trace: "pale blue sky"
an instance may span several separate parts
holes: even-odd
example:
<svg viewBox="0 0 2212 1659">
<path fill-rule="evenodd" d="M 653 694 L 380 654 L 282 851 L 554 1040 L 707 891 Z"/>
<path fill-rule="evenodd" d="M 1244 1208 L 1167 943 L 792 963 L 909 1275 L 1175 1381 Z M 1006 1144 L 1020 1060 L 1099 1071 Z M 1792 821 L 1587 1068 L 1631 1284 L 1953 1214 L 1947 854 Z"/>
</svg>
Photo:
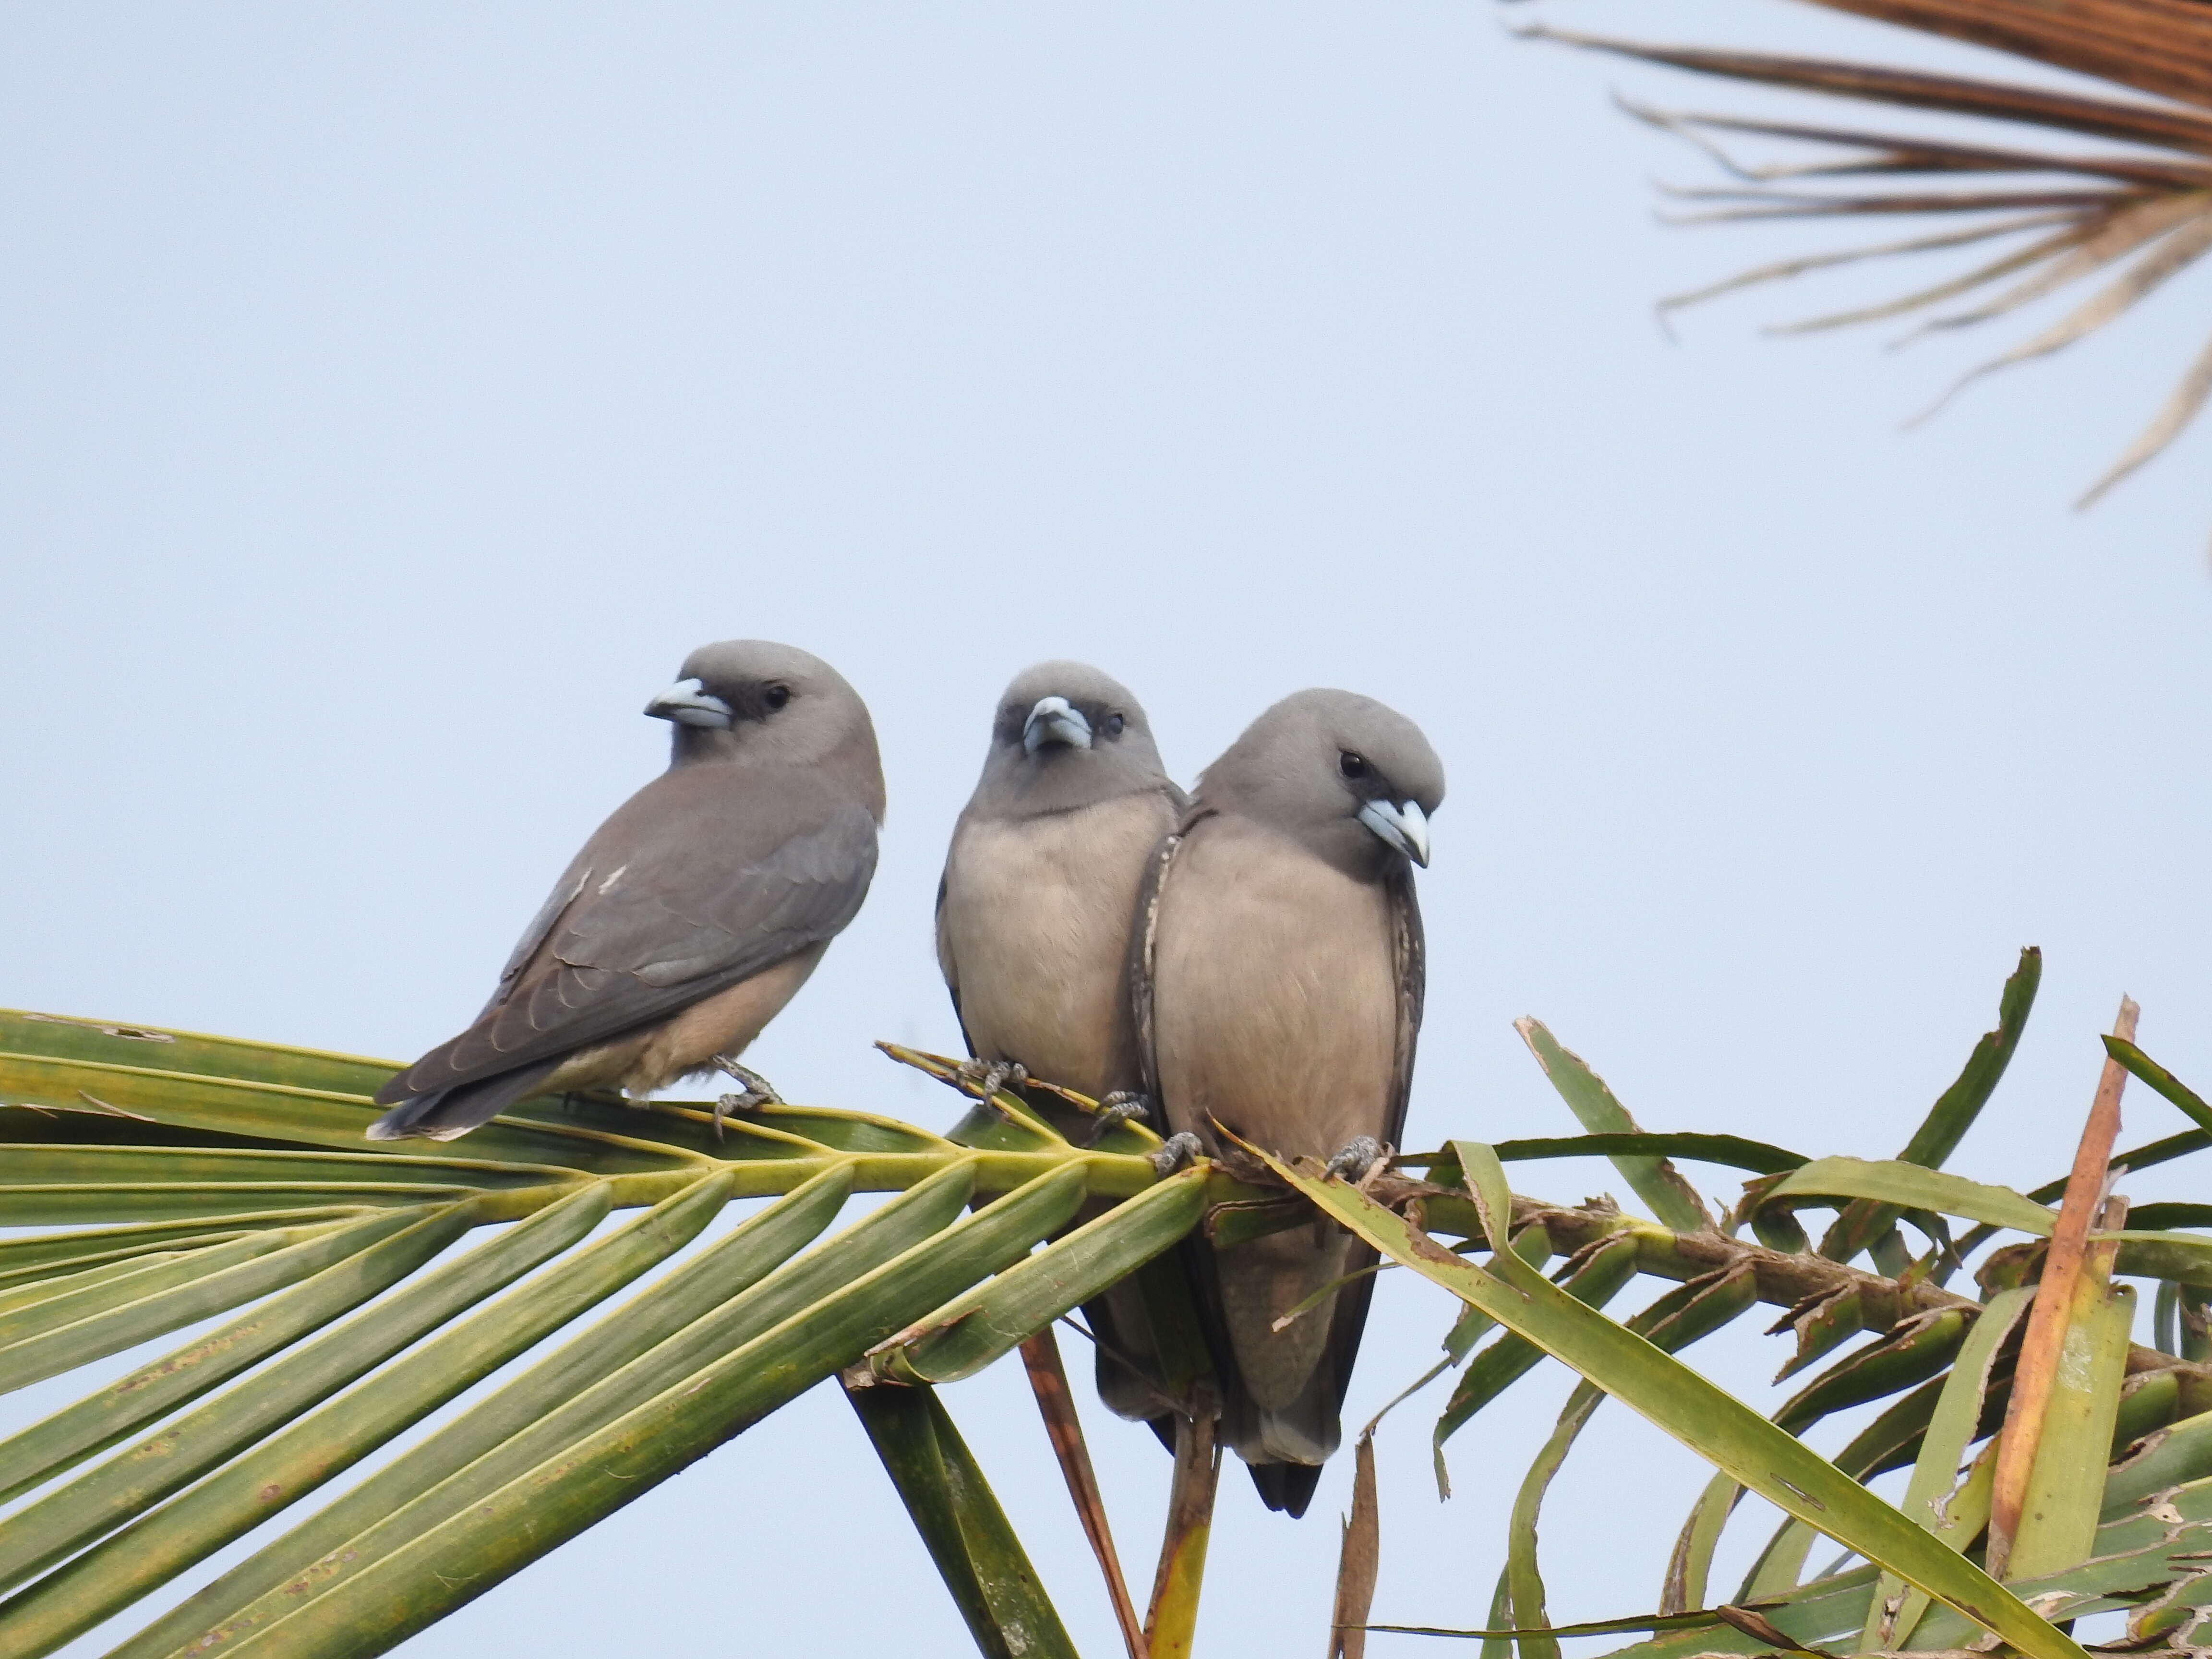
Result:
<svg viewBox="0 0 2212 1659">
<path fill-rule="evenodd" d="M 1562 1131 L 1569 1123 L 1510 1028 L 1539 1014 L 1653 1127 L 1731 1129 L 1820 1152 L 1890 1154 L 1986 1025 L 2018 946 L 2046 948 L 2046 991 L 2012 1078 L 1964 1153 L 1986 1176 L 2033 1182 L 2063 1168 L 2120 992 L 2142 1000 L 2144 1044 L 2186 1078 L 2209 1079 L 2205 432 L 2087 516 L 2066 505 L 2142 422 L 2204 328 L 2206 282 L 2185 280 L 2087 351 L 1990 383 L 1908 438 L 1894 424 L 2007 334 L 1884 355 L 1877 336 L 1776 343 L 1755 329 L 1866 286 L 1754 298 L 1655 328 L 1654 297 L 1838 234 L 1659 228 L 1648 179 L 1705 181 L 1698 158 L 1611 112 L 1611 88 L 1691 107 L 1744 107 L 1757 95 L 1509 39 L 1509 11 L 1462 4 L 18 7 L 0 67 L 0 521 L 9 578 L 0 634 L 6 774 L 0 1002 L 408 1058 L 464 1020 L 574 845 L 659 763 L 666 730 L 636 713 L 694 644 L 741 635 L 791 640 L 834 659 L 873 705 L 890 783 L 884 862 L 867 909 L 753 1057 L 793 1097 L 947 1121 L 954 1103 L 874 1057 L 870 1038 L 957 1045 L 927 940 L 936 868 L 1004 680 L 1046 655 L 1095 659 L 1146 700 L 1171 769 L 1187 780 L 1273 698 L 1316 683 L 1381 696 L 1425 725 L 1452 781 L 1423 887 L 1433 960 L 1413 1138 Z M 841 1401 L 817 1394 L 409 1648 L 410 1654 L 806 1651 L 835 1639 L 954 1654 L 966 1641 Z M 1455 1443 L 1461 1497 L 1437 1509 L 1416 1407 L 1385 1442 L 1383 1619 L 1479 1623 L 1507 1498 L 1566 1383 L 1544 1376 Z M 1651 1606 L 1667 1544 L 1702 1478 L 1688 1457 L 1610 1407 L 1553 1498 L 1553 1612 L 1596 1617 Z M 1318 1651 L 1349 1460 L 1299 1524 L 1262 1514 L 1241 1474 L 1226 1480 L 1202 1652 Z M 1087 1653 L 1115 1649 L 1019 1378 L 994 1373 L 950 1393 Z M 1877 30 L 1783 7 L 1593 3 L 1551 14 L 1575 27 L 1838 50 L 1882 44 Z M 1421 1287 L 1385 1279 L 1352 1405 L 1361 1416 L 1424 1366 L 1449 1311 Z M 1136 1577 L 1146 1579 L 1166 1463 L 1143 1431 L 1102 1421 L 1093 1438 Z M 1567 1199 L 1613 1184 L 1602 1167 L 1550 1165 L 1523 1182 Z M 1720 1361 L 1748 1389 L 1778 1354 Z"/>
</svg>

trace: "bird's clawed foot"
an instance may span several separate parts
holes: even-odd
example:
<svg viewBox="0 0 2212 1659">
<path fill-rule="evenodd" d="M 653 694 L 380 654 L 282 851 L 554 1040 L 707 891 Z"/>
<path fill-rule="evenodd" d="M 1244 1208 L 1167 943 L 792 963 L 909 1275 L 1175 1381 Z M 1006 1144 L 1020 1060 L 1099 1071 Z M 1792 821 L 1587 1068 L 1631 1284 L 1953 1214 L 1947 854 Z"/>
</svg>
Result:
<svg viewBox="0 0 2212 1659">
<path fill-rule="evenodd" d="M 1390 1155 L 1389 1149 L 1372 1136 L 1357 1136 L 1327 1161 L 1327 1173 L 1347 1180 L 1355 1185 L 1361 1184 L 1378 1165 L 1386 1163 Z"/>
<path fill-rule="evenodd" d="M 1152 1103 L 1149 1097 L 1137 1091 L 1115 1091 L 1100 1099 L 1087 1143 L 1094 1146 L 1112 1129 L 1124 1121 L 1146 1120 L 1150 1115 Z"/>
<path fill-rule="evenodd" d="M 981 1103 L 993 1110 L 1005 1115 L 992 1097 L 1004 1088 L 1021 1088 L 1030 1081 L 1026 1067 L 1018 1062 L 1004 1060 L 985 1061 L 976 1058 L 962 1062 L 957 1073 L 961 1081 L 974 1089 Z"/>
<path fill-rule="evenodd" d="M 715 1102 L 714 1115 L 714 1131 L 718 1141 L 723 1138 L 723 1127 L 726 1115 L 748 1112 L 767 1105 L 786 1104 L 781 1096 L 764 1077 L 729 1056 L 717 1055 L 712 1064 L 740 1085 L 740 1091 L 722 1095 Z"/>
<path fill-rule="evenodd" d="M 787 1103 L 773 1085 L 759 1073 L 738 1062 L 733 1056 L 715 1055 L 711 1064 L 740 1085 L 744 1094 L 751 1097 L 750 1105 L 781 1105 Z"/>
<path fill-rule="evenodd" d="M 1201 1145 L 1195 1134 L 1186 1131 L 1172 1135 L 1156 1151 L 1150 1155 L 1150 1162 L 1163 1178 L 1171 1176 L 1192 1162 L 1201 1152 Z"/>
</svg>

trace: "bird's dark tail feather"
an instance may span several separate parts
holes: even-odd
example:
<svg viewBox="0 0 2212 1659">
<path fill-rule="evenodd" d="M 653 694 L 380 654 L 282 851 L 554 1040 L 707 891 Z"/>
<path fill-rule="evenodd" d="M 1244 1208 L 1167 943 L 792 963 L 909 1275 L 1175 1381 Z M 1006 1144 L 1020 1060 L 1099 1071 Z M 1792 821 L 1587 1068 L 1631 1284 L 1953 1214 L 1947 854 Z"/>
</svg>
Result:
<svg viewBox="0 0 2212 1659">
<path fill-rule="evenodd" d="M 1285 1462 L 1249 1464 L 1249 1470 L 1261 1497 L 1270 1510 L 1286 1513 L 1293 1518 L 1302 1517 L 1316 1492 L 1322 1472 L 1322 1466 Z"/>
<path fill-rule="evenodd" d="M 381 1142 L 422 1137 L 441 1141 L 454 1139 L 478 1127 L 514 1103 L 532 1094 L 565 1057 L 559 1057 L 450 1088 L 416 1096 L 392 1107 L 368 1127 L 366 1138 Z"/>
</svg>

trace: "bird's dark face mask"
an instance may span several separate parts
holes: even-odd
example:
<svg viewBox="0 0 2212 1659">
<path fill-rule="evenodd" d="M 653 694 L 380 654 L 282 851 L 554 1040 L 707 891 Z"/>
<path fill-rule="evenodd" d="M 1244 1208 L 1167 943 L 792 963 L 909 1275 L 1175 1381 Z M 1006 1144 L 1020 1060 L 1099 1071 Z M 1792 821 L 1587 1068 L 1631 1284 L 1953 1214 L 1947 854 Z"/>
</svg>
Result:
<svg viewBox="0 0 2212 1659">
<path fill-rule="evenodd" d="M 1387 707 L 1357 694 L 1322 688 L 1294 694 L 1266 710 L 1201 777 L 1197 794 L 1201 804 L 1250 818 L 1297 841 L 1346 873 L 1364 878 L 1430 862 L 1429 820 L 1444 799 L 1443 765 L 1417 726 Z"/>
<path fill-rule="evenodd" d="M 771 727 L 805 723 L 793 706 L 801 694 L 787 678 L 761 679 L 692 675 L 681 679 L 655 696 L 642 711 L 650 717 L 669 720 L 674 727 L 674 759 L 679 763 L 696 760 L 733 757 L 783 733 L 771 733 Z"/>
<path fill-rule="evenodd" d="M 1140 713 L 1127 702 L 1077 693 L 1048 691 L 1039 696 L 1012 697 L 997 710 L 986 769 L 987 793 L 1017 817 L 1066 811 L 1163 787 L 1164 781 L 1158 755 Z"/>
<path fill-rule="evenodd" d="M 1353 815 L 1360 825 L 1388 848 L 1425 869 L 1430 861 L 1430 832 L 1426 811 L 1419 799 L 1399 788 L 1374 763 L 1355 750 L 1340 749 L 1337 764 L 1338 775 L 1357 805 Z"/>
<path fill-rule="evenodd" d="M 1048 694 L 1025 708 L 1016 702 L 1002 708 L 998 723 L 1000 740 L 1011 747 L 1017 744 L 1024 757 L 1041 764 L 1075 754 L 1101 750 L 1121 743 L 1128 722 L 1124 711 L 1096 699 Z"/>
</svg>

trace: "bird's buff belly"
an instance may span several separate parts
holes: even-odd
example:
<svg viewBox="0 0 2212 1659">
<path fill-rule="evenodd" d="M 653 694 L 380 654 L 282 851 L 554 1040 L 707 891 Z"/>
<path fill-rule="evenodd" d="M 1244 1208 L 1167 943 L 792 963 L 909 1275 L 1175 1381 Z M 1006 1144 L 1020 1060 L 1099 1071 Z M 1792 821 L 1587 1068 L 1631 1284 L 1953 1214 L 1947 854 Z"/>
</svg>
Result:
<svg viewBox="0 0 2212 1659">
<path fill-rule="evenodd" d="M 828 947 L 825 940 L 789 957 L 748 979 L 702 1000 L 665 1021 L 578 1052 L 562 1063 L 544 1085 L 546 1092 L 617 1086 L 635 1097 L 651 1094 L 688 1075 L 711 1070 L 716 1055 L 737 1056 L 785 1006 L 811 975 Z"/>
<path fill-rule="evenodd" d="M 1166 808 L 1160 798 L 1144 795 L 1053 817 L 968 827 L 949 865 L 941 945 L 958 992 L 963 1026 L 979 1056 L 1020 1061 L 1038 1077 L 1093 1095 L 1137 1086 L 1136 1066 L 1123 1005 L 1123 967 L 1131 916 L 1146 857 L 1163 830 Z"/>
</svg>

